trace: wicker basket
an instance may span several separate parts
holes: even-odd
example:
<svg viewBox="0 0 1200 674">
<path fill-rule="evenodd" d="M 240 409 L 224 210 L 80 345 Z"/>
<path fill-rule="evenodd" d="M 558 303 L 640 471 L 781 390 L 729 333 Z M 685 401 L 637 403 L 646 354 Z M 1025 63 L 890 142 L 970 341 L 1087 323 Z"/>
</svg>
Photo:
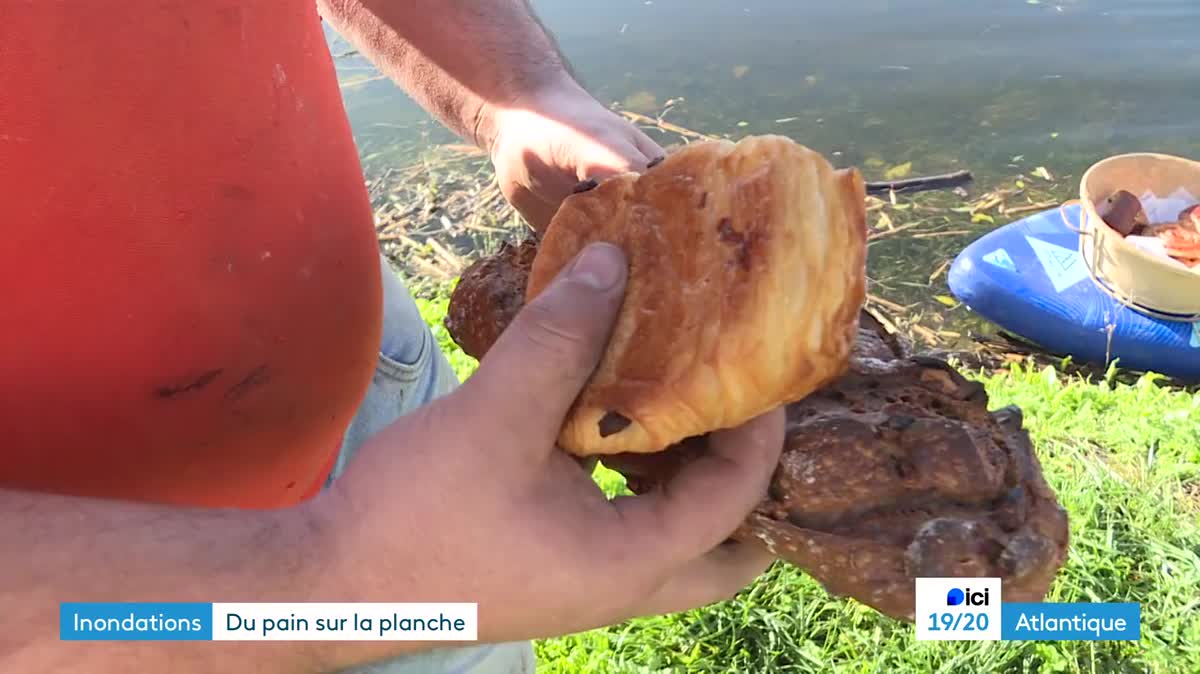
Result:
<svg viewBox="0 0 1200 674">
<path fill-rule="evenodd" d="M 1153 317 L 1170 321 L 1193 322 L 1200 321 L 1200 268 L 1185 269 L 1171 264 L 1129 243 L 1099 216 L 1096 206 L 1113 193 L 1123 189 L 1139 196 L 1147 190 L 1160 197 L 1166 197 L 1181 187 L 1200 198 L 1200 162 L 1162 154 L 1138 153 L 1113 156 L 1096 163 L 1085 172 L 1080 183 L 1081 221 L 1080 251 L 1092 279 L 1100 288 L 1122 304 Z"/>
</svg>

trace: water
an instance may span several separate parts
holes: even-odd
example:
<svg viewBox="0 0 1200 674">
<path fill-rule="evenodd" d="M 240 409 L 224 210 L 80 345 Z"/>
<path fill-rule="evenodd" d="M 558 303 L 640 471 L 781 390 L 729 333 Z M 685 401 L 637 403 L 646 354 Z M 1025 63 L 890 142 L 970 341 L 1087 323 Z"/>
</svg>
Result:
<svg viewBox="0 0 1200 674">
<path fill-rule="evenodd" d="M 562 0 L 535 0 L 534 6 L 591 92 L 605 103 L 628 102 L 632 109 L 653 114 L 670 98 L 685 98 L 666 118 L 696 130 L 715 133 L 783 133 L 826 153 L 840 152 L 837 163 L 861 165 L 873 157 L 889 165 L 912 161 L 916 173 L 932 173 L 967 166 L 981 175 L 1012 172 L 1012 157 L 1020 167 L 1057 164 L 1071 172 L 1103 155 L 1130 150 L 1195 151 L 1200 138 L 1200 4 L 1192 0 L 1065 0 L 1060 2 L 925 0 L 824 3 L 789 0 L 611 0 L 589 3 Z M 443 142 L 455 139 L 431 124 L 419 125 L 428 117 L 391 83 L 383 80 L 347 90 L 345 98 L 356 134 L 377 133 L 379 121 L 405 126 L 389 129 L 398 139 Z M 362 59 L 338 59 L 342 77 L 374 73 Z M 348 49 L 343 40 L 330 39 L 336 52 Z"/>
<path fill-rule="evenodd" d="M 987 188 L 1043 165 L 1062 178 L 1055 197 L 1071 198 L 1083 168 L 1107 155 L 1128 151 L 1161 151 L 1200 157 L 1200 4 L 1193 0 L 984 0 L 860 0 L 834 3 L 787 0 L 610 0 L 588 3 L 559 0 L 534 0 L 534 6 L 589 90 L 602 101 L 653 115 L 670 99 L 683 99 L 666 116 L 667 121 L 714 134 L 783 133 L 826 154 L 837 164 L 859 166 L 870 179 L 879 179 L 890 166 L 912 161 L 912 174 L 934 174 L 968 167 Z M 357 138 L 411 143 L 457 142 L 388 81 L 378 81 L 346 90 L 345 99 Z M 890 285 L 888 298 L 915 302 L 946 290 L 926 280 L 933 266 L 969 241 L 963 240 L 899 241 L 872 248 L 872 275 L 881 279 L 893 265 L 923 270 L 925 279 L 912 272 L 904 285 Z M 361 58 L 338 59 L 341 78 L 375 74 Z M 330 32 L 335 54 L 350 47 Z M 946 315 L 945 307 L 927 302 L 929 313 Z"/>
</svg>

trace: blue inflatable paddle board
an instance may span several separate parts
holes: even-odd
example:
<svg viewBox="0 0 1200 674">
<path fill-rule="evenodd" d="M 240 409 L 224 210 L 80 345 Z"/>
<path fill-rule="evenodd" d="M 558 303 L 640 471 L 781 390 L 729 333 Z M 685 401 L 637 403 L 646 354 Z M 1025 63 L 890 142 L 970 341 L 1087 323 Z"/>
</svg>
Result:
<svg viewBox="0 0 1200 674">
<path fill-rule="evenodd" d="M 1063 216 L 1077 228 L 1081 209 L 1076 203 L 1061 210 L 1055 208 L 1001 227 L 976 240 L 958 255 L 947 274 L 950 291 L 974 312 L 1010 332 L 1055 353 L 1070 355 L 1076 360 L 1105 365 L 1119 358 L 1118 366 L 1127 369 L 1153 371 L 1187 381 L 1200 381 L 1200 323 L 1174 322 L 1153 318 L 1122 305 L 1092 282 L 1079 249 L 1079 234 L 1066 226 Z"/>
</svg>

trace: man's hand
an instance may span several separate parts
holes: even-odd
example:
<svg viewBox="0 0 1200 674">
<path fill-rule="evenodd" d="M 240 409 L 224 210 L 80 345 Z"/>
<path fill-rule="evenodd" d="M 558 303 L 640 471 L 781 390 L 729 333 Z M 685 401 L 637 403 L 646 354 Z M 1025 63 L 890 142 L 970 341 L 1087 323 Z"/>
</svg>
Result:
<svg viewBox="0 0 1200 674">
<path fill-rule="evenodd" d="M 490 152 L 502 192 L 536 231 L 544 231 L 562 201 L 580 182 L 591 179 L 600 180 L 619 173 L 645 170 L 649 163 L 664 156 L 664 150 L 629 121 L 606 108 L 565 74 L 557 82 L 492 113 L 495 133 Z"/>
<path fill-rule="evenodd" d="M 334 518 L 346 522 L 367 516 L 390 525 L 370 532 L 383 553 L 358 566 L 381 581 L 407 579 L 419 569 L 430 574 L 419 583 L 401 583 L 418 594 L 390 595 L 386 600 L 479 602 L 479 638 L 489 641 L 550 637 L 616 623 L 632 617 L 686 610 L 730 597 L 767 568 L 772 558 L 758 548 L 724 542 L 765 495 L 784 440 L 784 414 L 778 409 L 740 428 L 712 435 L 708 455 L 683 469 L 667 487 L 647 495 L 607 500 L 585 470 L 553 444 L 568 409 L 598 363 L 623 294 L 626 266 L 619 250 L 603 243 L 590 246 L 548 289 L 526 306 L 486 355 L 476 373 L 455 392 L 420 409 L 377 436 L 334 488 L 334 502 L 356 515 Z M 381 503 L 377 496 L 389 488 L 400 497 Z M 382 601 L 384 595 L 340 599 Z"/>
<path fill-rule="evenodd" d="M 322 16 L 431 114 L 461 137 L 490 152 L 505 196 L 537 231 L 543 231 L 561 202 L 579 182 L 591 178 L 600 179 L 621 171 L 643 171 L 647 163 L 665 154 L 661 148 L 628 121 L 604 107 L 575 82 L 553 38 L 535 18 L 527 0 L 317 0 Z"/>
</svg>

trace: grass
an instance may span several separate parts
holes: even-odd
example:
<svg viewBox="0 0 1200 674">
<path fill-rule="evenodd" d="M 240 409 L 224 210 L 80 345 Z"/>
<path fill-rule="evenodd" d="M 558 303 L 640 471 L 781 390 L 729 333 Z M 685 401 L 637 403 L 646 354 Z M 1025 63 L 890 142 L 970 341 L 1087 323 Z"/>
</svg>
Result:
<svg viewBox="0 0 1200 674">
<path fill-rule="evenodd" d="M 635 619 L 619 625 L 536 643 L 539 672 L 637 673 L 680 672 L 854 672 L 1200 672 L 1200 396 L 1162 386 L 1151 374 L 1128 386 L 1111 380 L 1092 383 L 1052 368 L 1016 362 L 1000 371 L 974 373 L 987 387 L 994 405 L 1017 404 L 1022 408 L 1047 476 L 1070 515 L 1072 543 L 1068 562 L 1046 600 L 1056 602 L 1136 602 L 1142 606 L 1141 642 L 916 642 L 912 625 L 892 621 L 850 600 L 830 598 L 817 583 L 793 567 L 780 563 L 730 601 L 675 615 Z M 441 324 L 446 305 L 445 291 L 417 302 L 462 379 L 470 375 L 477 364 L 455 346 Z M 611 494 L 623 488 L 621 476 L 599 467 L 596 478 Z"/>
</svg>

